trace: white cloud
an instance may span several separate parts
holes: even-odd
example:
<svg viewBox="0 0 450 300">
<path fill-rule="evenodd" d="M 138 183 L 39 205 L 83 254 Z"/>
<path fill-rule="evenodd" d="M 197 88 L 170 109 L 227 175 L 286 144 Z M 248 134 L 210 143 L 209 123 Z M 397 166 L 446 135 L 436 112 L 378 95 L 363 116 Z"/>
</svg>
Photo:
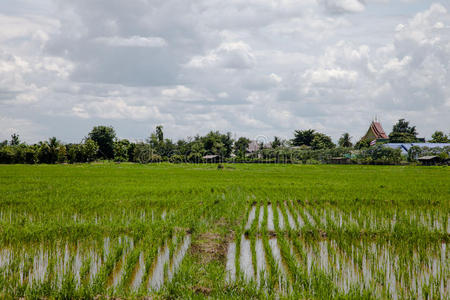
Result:
<svg viewBox="0 0 450 300">
<path fill-rule="evenodd" d="M 337 137 L 346 130 L 356 138 L 363 134 L 375 113 L 381 117 L 386 130 L 400 117 L 410 118 L 421 134 L 430 136 L 432 130 L 446 127 L 450 104 L 450 15 L 445 4 L 434 4 L 424 11 L 410 12 L 423 6 L 382 0 L 339 0 L 277 1 L 245 0 L 222 1 L 214 0 L 184 1 L 180 0 L 111 2 L 101 1 L 72 1 L 47 2 L 48 7 L 42 10 L 26 9 L 26 13 L 0 15 L 0 112 L 11 120 L 22 120 L 17 129 L 33 138 L 57 135 L 63 140 L 84 136 L 90 126 L 100 123 L 113 124 L 121 135 L 145 136 L 155 124 L 164 124 L 167 137 L 180 138 L 206 132 L 212 129 L 235 132 L 239 136 L 273 135 L 290 137 L 294 129 L 315 128 Z M 24 2 L 9 2 L 19 11 Z"/>
<path fill-rule="evenodd" d="M 114 36 L 112 37 L 99 37 L 94 39 L 94 41 L 104 44 L 108 46 L 117 47 L 144 47 L 151 48 L 166 47 L 167 45 L 166 40 L 160 37 L 143 37 L 139 36 L 123 37 Z"/>
<path fill-rule="evenodd" d="M 365 8 L 364 2 L 360 0 L 320 0 L 320 2 L 324 5 L 326 9 L 333 13 L 358 12 L 362 12 Z"/>
<path fill-rule="evenodd" d="M 238 41 L 236 42 L 225 42 L 220 45 L 215 49 L 211 50 L 208 54 L 201 56 L 194 56 L 187 64 L 188 67 L 197 68 L 220 67 L 230 69 L 242 69 L 251 68 L 255 63 L 255 58 L 249 45 L 242 41 Z"/>
</svg>

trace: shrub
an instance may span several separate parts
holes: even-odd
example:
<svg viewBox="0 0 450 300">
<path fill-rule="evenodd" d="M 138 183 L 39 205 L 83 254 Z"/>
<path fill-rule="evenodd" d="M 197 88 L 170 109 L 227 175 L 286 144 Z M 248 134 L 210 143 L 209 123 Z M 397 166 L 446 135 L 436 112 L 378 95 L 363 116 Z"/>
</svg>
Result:
<svg viewBox="0 0 450 300">
<path fill-rule="evenodd" d="M 1 148 L 0 149 L 0 163 L 5 164 L 10 164 L 14 163 L 14 152 L 11 146 L 5 146 Z"/>
</svg>

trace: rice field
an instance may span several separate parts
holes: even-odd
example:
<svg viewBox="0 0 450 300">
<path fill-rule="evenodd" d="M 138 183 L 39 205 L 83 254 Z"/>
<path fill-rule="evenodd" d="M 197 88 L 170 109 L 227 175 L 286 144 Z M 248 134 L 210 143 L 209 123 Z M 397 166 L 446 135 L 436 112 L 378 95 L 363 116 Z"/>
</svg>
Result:
<svg viewBox="0 0 450 300">
<path fill-rule="evenodd" d="M 216 165 L 107 164 L 54 165 L 0 165 L 0 298 L 93 298 L 100 297 L 137 298 L 263 298 L 320 299 L 329 298 L 352 299 L 450 299 L 450 168 L 442 167 L 323 165 L 260 165 L 230 164 L 219 170 Z"/>
</svg>

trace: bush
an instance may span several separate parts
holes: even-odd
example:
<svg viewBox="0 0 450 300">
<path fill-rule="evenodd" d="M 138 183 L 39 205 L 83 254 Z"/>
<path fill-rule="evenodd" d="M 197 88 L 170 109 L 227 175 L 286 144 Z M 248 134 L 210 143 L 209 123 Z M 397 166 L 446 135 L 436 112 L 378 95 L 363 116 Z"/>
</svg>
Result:
<svg viewBox="0 0 450 300">
<path fill-rule="evenodd" d="M 170 157 L 170 162 L 173 163 L 183 163 L 184 161 L 184 157 L 181 155 L 174 155 Z"/>
<path fill-rule="evenodd" d="M 27 147 L 24 152 L 24 162 L 28 164 L 35 164 L 37 161 L 37 154 L 34 148 L 30 147 Z"/>
<path fill-rule="evenodd" d="M 5 164 L 10 164 L 14 163 L 14 152 L 11 146 L 5 146 L 0 148 L 0 163 Z"/>
</svg>

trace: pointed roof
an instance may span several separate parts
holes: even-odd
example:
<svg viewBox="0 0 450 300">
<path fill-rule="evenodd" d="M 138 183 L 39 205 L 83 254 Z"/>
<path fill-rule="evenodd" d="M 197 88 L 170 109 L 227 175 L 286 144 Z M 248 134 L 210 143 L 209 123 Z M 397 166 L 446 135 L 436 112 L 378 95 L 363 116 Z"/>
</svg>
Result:
<svg viewBox="0 0 450 300">
<path fill-rule="evenodd" d="M 387 139 L 389 138 L 384 131 L 380 122 L 376 121 L 372 121 L 368 130 L 364 137 L 361 139 L 365 140 L 369 140 L 371 141 L 375 139 Z"/>
<path fill-rule="evenodd" d="M 382 127 L 380 122 L 377 122 L 373 121 L 370 126 L 370 128 L 374 133 L 377 139 L 378 138 L 387 139 L 388 137 L 384 131 Z"/>
</svg>

